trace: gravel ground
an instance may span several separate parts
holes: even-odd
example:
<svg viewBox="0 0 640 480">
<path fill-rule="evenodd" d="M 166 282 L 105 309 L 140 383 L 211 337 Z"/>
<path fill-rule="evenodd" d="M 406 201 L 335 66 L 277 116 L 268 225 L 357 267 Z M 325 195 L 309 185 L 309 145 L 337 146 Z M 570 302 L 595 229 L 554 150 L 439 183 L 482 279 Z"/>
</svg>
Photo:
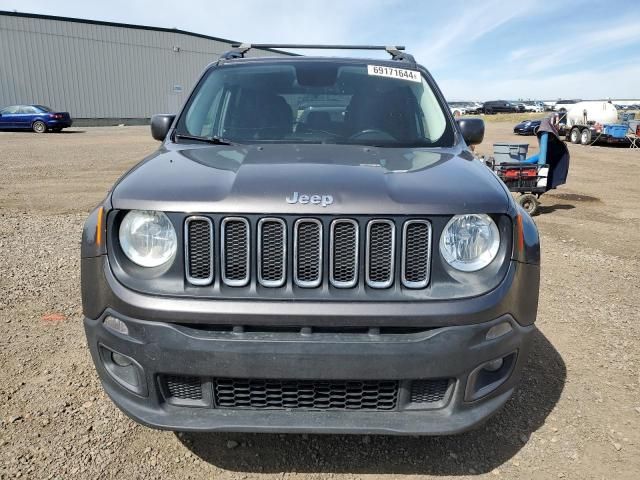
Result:
<svg viewBox="0 0 640 480">
<path fill-rule="evenodd" d="M 82 220 L 120 174 L 157 146 L 144 127 L 73 129 L 63 134 L 0 133 L 0 392 L 0 478 L 301 478 L 397 478 L 405 475 L 415 477 L 561 478 L 636 479 L 640 477 L 640 234 L 640 191 L 636 177 L 640 152 L 618 148 L 570 146 L 572 157 L 569 184 L 543 198 L 543 211 L 536 219 L 541 231 L 543 250 L 542 292 L 534 352 L 518 391 L 504 409 L 479 429 L 462 435 L 441 438 L 224 434 L 179 435 L 144 428 L 124 417 L 103 393 L 85 345 L 79 293 L 79 242 Z M 536 141 L 514 137 L 507 123 L 492 123 L 479 153 L 489 153 L 493 141 Z"/>
</svg>

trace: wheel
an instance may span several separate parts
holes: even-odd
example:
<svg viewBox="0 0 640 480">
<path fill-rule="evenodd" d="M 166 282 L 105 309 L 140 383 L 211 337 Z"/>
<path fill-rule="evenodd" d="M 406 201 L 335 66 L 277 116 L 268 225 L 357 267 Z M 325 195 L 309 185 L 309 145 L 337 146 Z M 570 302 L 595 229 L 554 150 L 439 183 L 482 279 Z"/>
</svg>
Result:
<svg viewBox="0 0 640 480">
<path fill-rule="evenodd" d="M 589 128 L 586 128 L 582 130 L 580 138 L 580 143 L 583 145 L 589 145 L 591 142 L 591 132 Z"/>
<path fill-rule="evenodd" d="M 570 139 L 571 143 L 577 144 L 580 143 L 581 133 L 579 129 L 577 128 L 573 128 L 570 133 Z"/>
<path fill-rule="evenodd" d="M 37 120 L 32 125 L 32 130 L 36 133 L 44 133 L 47 131 L 47 127 L 45 123 L 43 121 Z"/>
<path fill-rule="evenodd" d="M 537 198 L 534 194 L 522 194 L 517 200 L 520 206 L 532 216 L 536 214 L 538 210 L 539 206 L 539 202 Z"/>
<path fill-rule="evenodd" d="M 490 109 L 485 109 L 485 114 L 490 115 L 494 113 L 492 109 L 488 108 Z"/>
</svg>

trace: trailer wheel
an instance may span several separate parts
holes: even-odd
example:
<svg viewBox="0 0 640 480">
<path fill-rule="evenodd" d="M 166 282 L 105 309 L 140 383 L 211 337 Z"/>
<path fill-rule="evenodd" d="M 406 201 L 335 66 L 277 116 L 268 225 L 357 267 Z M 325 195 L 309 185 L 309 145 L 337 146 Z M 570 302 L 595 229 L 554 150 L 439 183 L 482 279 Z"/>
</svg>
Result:
<svg viewBox="0 0 640 480">
<path fill-rule="evenodd" d="M 591 143 L 591 139 L 592 137 L 591 132 L 589 128 L 584 128 L 581 133 L 580 139 L 580 143 L 583 145 L 588 145 Z"/>
<path fill-rule="evenodd" d="M 576 127 L 571 130 L 570 135 L 570 139 L 571 143 L 575 144 L 579 144 L 581 139 L 581 134 L 580 130 Z"/>
<path fill-rule="evenodd" d="M 517 200 L 518 204 L 531 216 L 535 215 L 538 211 L 539 206 L 539 202 L 537 198 L 534 194 L 524 194 L 520 196 Z"/>
</svg>

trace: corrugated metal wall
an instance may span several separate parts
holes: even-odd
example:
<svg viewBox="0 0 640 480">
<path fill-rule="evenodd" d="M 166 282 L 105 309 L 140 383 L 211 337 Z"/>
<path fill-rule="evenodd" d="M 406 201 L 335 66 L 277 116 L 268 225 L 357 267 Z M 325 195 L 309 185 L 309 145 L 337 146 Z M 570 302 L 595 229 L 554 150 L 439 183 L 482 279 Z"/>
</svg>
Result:
<svg viewBox="0 0 640 480">
<path fill-rule="evenodd" d="M 0 14 L 0 106 L 16 104 L 43 104 L 59 110 L 69 111 L 74 118 L 146 118 L 156 113 L 173 113 L 181 106 L 204 67 L 230 48 L 228 43 L 180 33 L 91 24 L 71 21 L 13 16 Z M 251 55 L 276 55 L 271 52 L 254 50 Z"/>
</svg>

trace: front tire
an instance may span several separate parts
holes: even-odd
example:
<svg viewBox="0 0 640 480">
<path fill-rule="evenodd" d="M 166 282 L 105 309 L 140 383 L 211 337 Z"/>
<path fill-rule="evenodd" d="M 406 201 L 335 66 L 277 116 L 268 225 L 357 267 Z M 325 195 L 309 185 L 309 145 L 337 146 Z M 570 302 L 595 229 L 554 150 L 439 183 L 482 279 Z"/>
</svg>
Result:
<svg viewBox="0 0 640 480">
<path fill-rule="evenodd" d="M 573 128 L 570 133 L 570 139 L 571 143 L 576 144 L 580 143 L 581 133 L 579 129 L 577 128 Z"/>
<path fill-rule="evenodd" d="M 38 120 L 34 122 L 33 121 L 32 128 L 33 132 L 38 133 L 45 133 L 47 130 L 47 125 L 42 121 Z"/>
<path fill-rule="evenodd" d="M 517 200 L 518 204 L 528 213 L 532 216 L 538 212 L 539 206 L 539 202 L 536 196 L 533 194 L 527 193 L 529 194 L 524 194 L 520 196 Z"/>
</svg>

